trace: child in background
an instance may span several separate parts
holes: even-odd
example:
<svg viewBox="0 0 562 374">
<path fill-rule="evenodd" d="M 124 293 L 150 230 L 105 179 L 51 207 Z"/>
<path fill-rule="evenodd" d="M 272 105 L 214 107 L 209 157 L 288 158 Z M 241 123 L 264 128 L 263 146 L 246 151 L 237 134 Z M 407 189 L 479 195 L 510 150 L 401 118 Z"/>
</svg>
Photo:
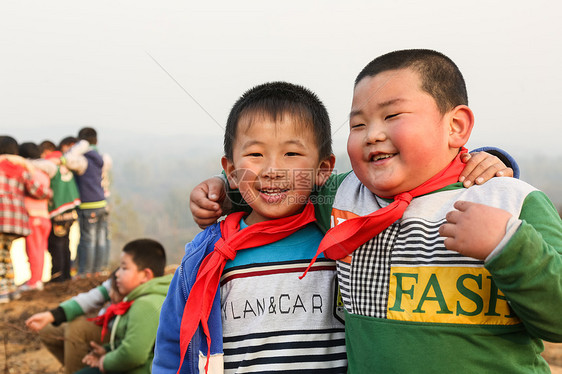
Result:
<svg viewBox="0 0 562 374">
<path fill-rule="evenodd" d="M 77 138 L 81 140 L 65 152 L 61 160 L 68 168 L 74 172 L 77 185 L 80 195 L 81 203 L 78 209 L 78 213 L 80 228 L 80 239 L 77 251 L 78 275 L 83 276 L 107 270 L 109 258 L 108 221 L 108 213 L 106 195 L 102 181 L 111 163 L 109 156 L 100 154 L 97 147 L 97 133 L 94 128 L 86 127 L 80 130 Z"/>
<path fill-rule="evenodd" d="M 20 237 L 30 235 L 29 217 L 23 201 L 26 194 L 42 199 L 51 197 L 51 190 L 37 181 L 22 164 L 26 164 L 25 160 L 18 156 L 19 149 L 17 141 L 9 136 L 0 136 L 0 254 L 0 303 L 6 303 L 18 297 L 19 293 L 15 285 L 13 269 L 10 254 L 10 249 L 12 241 Z"/>
<path fill-rule="evenodd" d="M 75 137 L 71 136 L 67 136 L 60 141 L 58 148 L 58 149 L 63 155 L 79 140 Z"/>
<path fill-rule="evenodd" d="M 48 240 L 48 249 L 51 255 L 52 262 L 51 273 L 51 282 L 60 282 L 71 279 L 71 273 L 70 232 L 70 228 L 77 218 L 76 208 L 80 203 L 80 199 L 78 189 L 73 174 L 66 166 L 61 164 L 60 159 L 63 153 L 56 148 L 52 142 L 48 141 L 40 143 L 41 157 L 52 162 L 56 165 L 56 172 L 51 176 L 51 188 L 53 192 L 53 196 L 49 201 L 48 209 L 52 227 Z"/>
<path fill-rule="evenodd" d="M 98 286 L 61 303 L 57 308 L 35 314 L 26 320 L 26 326 L 30 329 L 39 333 L 40 340 L 63 366 L 65 374 L 70 374 L 82 369 L 86 365 L 81 361 L 91 349 L 91 340 L 101 345 L 109 342 L 108 333 L 100 342 L 102 327 L 87 320 L 84 316 L 97 312 L 104 314 L 104 307 L 108 302 L 115 303 L 122 301 L 123 295 L 121 295 L 117 287 L 115 270 L 110 277 Z M 173 274 L 175 267 L 171 265 L 165 268 L 165 274 Z"/>
<path fill-rule="evenodd" d="M 61 140 L 58 146 L 58 148 L 63 155 L 69 150 L 73 147 L 72 146 L 79 140 L 76 137 L 72 136 L 67 136 Z M 71 258 L 71 269 L 70 271 L 71 277 L 76 275 L 78 271 L 77 266 L 77 256 L 73 257 L 75 258 Z M 77 219 L 78 221 L 77 209 L 76 212 L 76 218 L 73 224 L 73 226 Z M 61 164 L 63 160 L 61 157 Z M 103 176 L 102 179 L 103 181 Z"/>
<path fill-rule="evenodd" d="M 40 157 L 43 159 L 46 159 L 47 155 L 51 154 L 52 152 L 56 152 L 57 150 L 56 146 L 52 141 L 48 140 L 44 140 L 38 145 L 40 153 Z M 58 156 L 62 156 L 62 154 Z"/>
<path fill-rule="evenodd" d="M 123 301 L 109 307 L 115 317 L 111 330 L 109 343 L 103 346 L 91 341 L 93 351 L 84 357 L 83 362 L 89 366 L 77 372 L 81 374 L 115 372 L 134 374 L 149 373 L 152 365 L 153 350 L 160 311 L 170 283 L 172 275 L 164 275 L 166 263 L 165 251 L 161 244 L 151 239 L 138 239 L 125 244 L 121 255 L 120 266 L 116 274 L 116 283 L 120 294 L 125 295 Z M 107 316 L 108 321 L 113 316 Z"/>
<path fill-rule="evenodd" d="M 20 291 L 26 291 L 35 289 L 40 290 L 44 289 L 42 279 L 45 255 L 48 249 L 48 239 L 51 228 L 51 222 L 49 216 L 48 208 L 49 198 L 38 199 L 27 195 L 24 199 L 26 208 L 30 219 L 30 226 L 31 232 L 26 238 L 26 251 L 30 267 L 31 277 L 24 285 L 20 286 Z M 35 143 L 29 142 L 20 144 L 19 151 L 20 156 L 32 161 L 41 159 L 39 147 Z M 32 173 L 33 177 L 46 188 L 50 188 L 50 177 L 38 167 L 34 167 Z"/>
</svg>

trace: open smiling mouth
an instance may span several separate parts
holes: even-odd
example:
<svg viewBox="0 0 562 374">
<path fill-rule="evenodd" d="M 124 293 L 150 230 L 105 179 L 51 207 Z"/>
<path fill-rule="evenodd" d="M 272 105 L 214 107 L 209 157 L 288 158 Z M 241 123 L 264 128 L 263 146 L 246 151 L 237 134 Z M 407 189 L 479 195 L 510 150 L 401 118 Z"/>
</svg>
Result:
<svg viewBox="0 0 562 374">
<path fill-rule="evenodd" d="M 259 192 L 268 196 L 276 196 L 284 194 L 290 190 L 287 188 L 283 189 L 277 188 L 273 189 L 267 188 L 263 188 L 265 189 L 260 189 L 258 190 Z"/>
<path fill-rule="evenodd" d="M 393 157 L 395 154 L 382 153 L 380 154 L 376 154 L 371 156 L 370 159 L 371 162 L 375 162 L 381 160 Z"/>
</svg>

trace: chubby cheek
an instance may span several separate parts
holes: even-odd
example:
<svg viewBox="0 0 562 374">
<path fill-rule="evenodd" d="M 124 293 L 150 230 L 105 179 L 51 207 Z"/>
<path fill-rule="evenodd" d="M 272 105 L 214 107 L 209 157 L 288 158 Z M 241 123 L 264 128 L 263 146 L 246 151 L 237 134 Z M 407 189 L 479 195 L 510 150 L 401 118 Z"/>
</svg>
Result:
<svg viewBox="0 0 562 374">
<path fill-rule="evenodd" d="M 362 143 L 354 139 L 355 140 L 349 139 L 347 146 L 348 154 L 352 168 L 356 173 L 356 174 L 361 171 L 361 169 L 366 167 L 364 160 L 363 152 Z"/>
<path fill-rule="evenodd" d="M 362 156 L 362 147 L 361 143 L 357 137 L 357 136 L 350 135 L 348 139 L 347 145 L 347 149 L 348 155 L 352 164 L 357 163 L 361 160 Z"/>
</svg>

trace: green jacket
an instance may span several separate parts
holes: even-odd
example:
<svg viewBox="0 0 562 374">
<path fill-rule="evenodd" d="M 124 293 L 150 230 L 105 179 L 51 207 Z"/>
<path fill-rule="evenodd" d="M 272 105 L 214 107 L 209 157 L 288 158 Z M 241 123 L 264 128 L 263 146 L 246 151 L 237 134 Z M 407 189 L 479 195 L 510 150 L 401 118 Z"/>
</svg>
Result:
<svg viewBox="0 0 562 374">
<path fill-rule="evenodd" d="M 348 373 L 507 373 L 511 374 L 549 373 L 548 363 L 539 355 L 543 349 L 542 339 L 555 342 L 562 342 L 562 222 L 555 208 L 545 195 L 531 186 L 512 178 L 494 178 L 483 185 L 464 189 L 457 183 L 430 194 L 414 198 L 401 219 L 354 252 L 351 259 L 338 260 L 338 279 L 342 288 L 342 300 L 347 311 L 345 320 Z M 484 262 L 446 249 L 438 233 L 441 225 L 454 203 L 461 200 L 493 206 L 509 212 L 512 216 L 503 239 Z M 352 175 L 339 186 L 333 209 L 335 220 L 344 219 L 346 213 L 361 215 L 381 209 L 384 204 Z M 479 235 L 488 235 L 484 229 Z"/>
<path fill-rule="evenodd" d="M 159 319 L 160 310 L 168 290 L 173 274 L 155 278 L 137 287 L 126 297 L 124 301 L 135 301 L 124 315 L 116 317 L 111 331 L 110 342 L 105 348 L 108 352 L 105 356 L 103 364 L 106 371 L 132 374 L 151 373 L 154 346 Z"/>
</svg>

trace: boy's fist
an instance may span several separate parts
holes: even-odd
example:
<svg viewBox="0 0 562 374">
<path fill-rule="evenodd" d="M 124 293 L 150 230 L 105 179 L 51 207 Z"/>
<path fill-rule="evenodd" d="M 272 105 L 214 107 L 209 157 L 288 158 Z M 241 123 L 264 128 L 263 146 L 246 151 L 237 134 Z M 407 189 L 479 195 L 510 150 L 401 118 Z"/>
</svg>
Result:
<svg viewBox="0 0 562 374">
<path fill-rule="evenodd" d="M 226 191 L 224 182 L 221 178 L 213 177 L 202 182 L 193 189 L 190 195 L 190 209 L 194 220 L 199 227 L 203 229 L 213 224 L 223 215 L 224 209 L 223 205 L 225 198 Z"/>
<path fill-rule="evenodd" d="M 457 201 L 454 205 L 455 210 L 448 212 L 446 218 L 447 222 L 442 225 L 439 229 L 439 234 L 445 238 L 444 243 L 446 248 L 457 252 L 465 256 L 472 257 L 477 259 L 484 260 L 500 242 L 506 234 L 506 227 L 508 222 L 512 215 L 508 212 L 501 209 L 481 204 L 465 201 Z"/>
</svg>

